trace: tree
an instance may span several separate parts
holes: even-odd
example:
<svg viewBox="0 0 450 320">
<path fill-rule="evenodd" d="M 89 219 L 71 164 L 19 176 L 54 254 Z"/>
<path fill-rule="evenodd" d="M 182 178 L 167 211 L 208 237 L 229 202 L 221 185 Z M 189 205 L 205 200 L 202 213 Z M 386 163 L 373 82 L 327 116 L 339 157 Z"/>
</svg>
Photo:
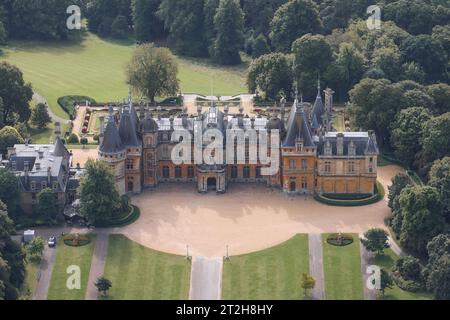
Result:
<svg viewBox="0 0 450 320">
<path fill-rule="evenodd" d="M 448 24 L 444 26 L 438 25 L 433 28 L 432 35 L 433 39 L 435 39 L 439 41 L 449 57 L 450 53 L 450 24 Z"/>
<path fill-rule="evenodd" d="M 437 117 L 432 118 L 425 123 L 422 132 L 421 143 L 424 159 L 430 163 L 437 159 L 440 159 L 450 154 L 450 139 L 447 138 L 450 136 L 450 111 Z"/>
<path fill-rule="evenodd" d="M 279 96 L 280 92 L 287 94 L 290 92 L 292 84 L 292 70 L 290 61 L 286 55 L 279 53 L 271 53 L 273 54 L 264 55 L 253 61 L 249 68 L 247 79 L 248 88 L 250 92 L 254 92 L 258 90 L 262 91 L 267 99 L 276 100 Z"/>
<path fill-rule="evenodd" d="M 111 31 L 111 27 L 114 21 L 118 16 L 122 16 L 126 18 L 126 22 L 127 26 L 132 24 L 132 11 L 131 0 L 91 0 L 85 11 L 88 22 L 88 27 L 91 32 L 97 33 L 101 36 L 109 36 Z"/>
<path fill-rule="evenodd" d="M 39 129 L 43 129 L 46 128 L 49 123 L 51 123 L 51 118 L 48 112 L 47 107 L 45 104 L 39 103 L 32 112 L 31 117 L 31 123 Z"/>
<path fill-rule="evenodd" d="M 77 135 L 74 133 L 73 133 L 68 137 L 67 142 L 69 144 L 77 144 L 79 143 L 79 139 Z"/>
<path fill-rule="evenodd" d="M 419 186 L 405 188 L 401 193 L 399 199 L 400 208 L 403 219 L 400 236 L 400 242 L 401 246 L 410 251 L 419 255 L 425 255 L 427 251 L 427 244 L 436 236 L 443 232 L 445 225 L 442 213 L 442 205 L 440 201 L 440 196 L 438 190 L 432 187 L 427 186 L 423 187 Z"/>
<path fill-rule="evenodd" d="M 88 139 L 84 137 L 83 136 L 80 140 L 81 145 L 82 144 L 84 150 L 85 147 L 88 143 Z"/>
<path fill-rule="evenodd" d="M 427 75 L 427 81 L 432 82 L 445 79 L 445 76 L 448 60 L 447 56 L 440 42 L 429 35 L 421 35 L 417 36 L 411 36 L 405 39 L 401 46 L 401 51 L 404 57 L 407 62 L 415 62 L 422 66 Z"/>
<path fill-rule="evenodd" d="M 207 42 L 204 38 L 204 16 L 203 12 L 204 6 L 204 0 L 162 0 L 161 4 L 158 11 L 158 15 L 164 22 L 165 29 L 169 32 L 169 41 L 173 43 L 177 52 L 188 56 L 203 57 L 208 56 Z"/>
<path fill-rule="evenodd" d="M 214 24 L 216 32 L 216 37 L 213 45 L 211 49 L 211 56 L 217 63 L 225 65 L 241 64 L 241 60 L 239 52 L 244 43 L 244 36 L 243 32 L 244 24 L 244 14 L 239 4 L 236 0 L 221 0 L 214 19 Z"/>
<path fill-rule="evenodd" d="M 7 152 L 8 147 L 12 147 L 16 144 L 23 144 L 24 140 L 20 135 L 15 128 L 8 126 L 4 126 L 0 131 L 0 154 L 1 154 L 5 155 Z"/>
<path fill-rule="evenodd" d="M 324 36 L 320 35 L 315 35 L 307 34 L 294 41 L 292 45 L 292 50 L 294 57 L 294 76 L 302 89 L 303 93 L 307 98 L 311 98 L 315 97 L 317 93 L 315 89 L 317 81 L 319 75 L 323 75 L 333 60 L 331 47 L 326 40 Z"/>
<path fill-rule="evenodd" d="M 243 3 L 243 9 L 245 14 L 246 20 L 246 27 L 250 30 L 254 30 L 255 34 L 263 34 L 264 36 L 268 36 L 270 32 L 270 25 L 276 11 L 281 5 L 285 4 L 289 0 L 268 0 L 264 1 L 258 0 L 244 0 L 240 2 Z"/>
<path fill-rule="evenodd" d="M 115 186 L 115 178 L 108 165 L 104 162 L 90 160 L 86 163 L 85 174 L 81 179 L 79 189 L 81 208 L 81 213 L 89 219 L 93 224 L 106 222 L 118 214 L 121 204 L 120 197 Z"/>
<path fill-rule="evenodd" d="M 336 29 L 342 29 L 348 26 L 350 19 L 365 18 L 367 8 L 373 3 L 369 0 L 331 0 L 329 1 L 324 1 L 321 6 L 320 15 L 323 21 L 324 27 L 326 32 L 329 33 Z"/>
<path fill-rule="evenodd" d="M 413 34 L 430 34 L 433 26 L 433 12 L 432 7 L 422 0 L 399 0 L 386 5 L 384 9 L 384 16 L 386 20 L 392 20 L 400 27 Z"/>
<path fill-rule="evenodd" d="M 6 15 L 7 19 L 5 24 L 8 30 L 9 36 L 12 39 L 43 40 L 64 40 L 68 39 L 70 32 L 66 25 L 66 21 L 65 14 L 68 7 L 75 3 L 70 0 L 36 0 L 32 1 L 22 0 L 10 0 L 1 2 L 5 3 Z"/>
<path fill-rule="evenodd" d="M 412 62 L 408 63 L 404 63 L 402 66 L 402 72 L 401 79 L 404 80 L 410 80 L 419 83 L 424 83 L 426 78 L 426 74 L 422 67 L 417 63 L 415 62 Z"/>
<path fill-rule="evenodd" d="M 304 292 L 304 296 L 306 297 L 308 293 L 308 291 L 314 289 L 316 282 L 316 280 L 310 275 L 306 273 L 304 273 L 302 274 L 301 287 L 303 288 Z"/>
<path fill-rule="evenodd" d="M 15 123 L 18 117 L 21 122 L 26 122 L 29 118 L 31 113 L 29 103 L 31 101 L 33 94 L 31 84 L 25 83 L 22 72 L 16 67 L 5 62 L 0 62 L 0 97 L 3 102 L 2 113 L 0 116 L 2 118 L 1 122 L 6 125 Z"/>
<path fill-rule="evenodd" d="M 447 220 L 450 221 L 450 157 L 446 157 L 442 159 L 435 161 L 432 166 L 429 174 L 430 178 L 429 181 L 429 185 L 436 188 L 439 192 L 441 201 L 444 207 L 444 214 Z"/>
<path fill-rule="evenodd" d="M 263 34 L 259 34 L 254 40 L 254 41 L 252 45 L 252 58 L 255 59 L 265 54 L 267 54 L 271 52 L 267 39 Z"/>
<path fill-rule="evenodd" d="M 291 45 L 295 40 L 308 33 L 319 33 L 322 29 L 322 24 L 319 17 L 319 10 L 317 5 L 310 0 L 290 0 L 289 2 L 281 6 L 275 13 L 271 25 L 271 29 L 270 38 L 274 47 L 278 51 L 288 53 L 291 49 Z"/>
<path fill-rule="evenodd" d="M 388 197 L 388 206 L 392 209 L 394 209 L 394 202 L 401 193 L 402 190 L 408 186 L 412 186 L 412 182 L 408 175 L 404 173 L 398 173 L 392 180 L 392 184 L 388 188 L 389 192 Z"/>
<path fill-rule="evenodd" d="M 439 84 L 434 84 L 429 86 L 425 89 L 429 96 L 432 97 L 435 103 L 434 109 L 437 114 L 442 114 L 448 112 L 450 112 L 450 85 L 443 83 L 437 83 Z"/>
<path fill-rule="evenodd" d="M 57 216 L 59 209 L 58 211 L 58 206 L 55 199 L 55 194 L 52 189 L 48 188 L 44 189 L 38 193 L 37 200 L 38 198 L 37 213 L 38 215 L 48 220 L 55 220 Z"/>
<path fill-rule="evenodd" d="M 354 121 L 354 125 L 358 127 L 375 130 L 381 146 L 388 144 L 390 138 L 389 133 L 389 129 L 394 118 L 398 111 L 402 107 L 399 103 L 399 99 L 403 92 L 397 87 L 392 85 L 390 81 L 386 79 L 374 80 L 376 79 L 362 79 L 350 92 L 350 97 L 351 105 L 349 111 Z"/>
<path fill-rule="evenodd" d="M 129 35 L 129 26 L 126 17 L 122 15 L 118 15 L 113 21 L 111 25 L 111 37 L 118 39 L 126 39 Z"/>
<path fill-rule="evenodd" d="M 416 158 L 416 156 L 421 150 L 420 142 L 422 127 L 424 123 L 431 119 L 432 115 L 426 108 L 420 107 L 414 107 L 402 110 L 396 115 L 395 120 L 392 124 L 391 129 L 391 141 L 396 157 L 410 167 L 412 167 Z"/>
<path fill-rule="evenodd" d="M 400 51 L 397 46 L 389 47 L 377 48 L 373 54 L 372 63 L 374 67 L 379 69 L 383 71 L 387 79 L 388 79 L 394 82 L 399 80 L 402 72 L 401 55 Z"/>
<path fill-rule="evenodd" d="M 428 263 L 423 273 L 424 278 L 426 279 L 426 283 L 428 290 L 432 291 L 436 299 L 443 300 L 450 300 L 450 236 L 442 234 L 433 239 L 427 246 L 428 254 L 429 258 Z"/>
<path fill-rule="evenodd" d="M 6 206 L 0 201 L 0 299 L 11 300 L 19 299 L 19 290 L 22 286 L 25 276 L 25 267 L 24 260 L 25 256 L 20 245 L 11 239 L 11 235 L 15 233 L 14 229 L 13 222 L 8 216 L 8 213 L 4 210 Z"/>
<path fill-rule="evenodd" d="M 99 293 L 102 293 L 105 297 L 107 294 L 107 293 L 112 286 L 112 284 L 110 280 L 102 276 L 98 278 L 96 283 L 95 284 L 96 288 L 97 287 Z"/>
<path fill-rule="evenodd" d="M 43 253 L 45 247 L 45 243 L 43 239 L 40 237 L 35 237 L 33 240 L 28 243 L 27 243 L 25 247 L 27 256 L 27 260 L 33 263 L 37 264 L 41 262 Z"/>
<path fill-rule="evenodd" d="M 6 206 L 10 214 L 14 214 L 17 209 L 19 197 L 18 179 L 13 172 L 5 169 L 0 169 L 0 201 L 7 205 Z"/>
<path fill-rule="evenodd" d="M 340 44 L 335 63 L 330 65 L 330 67 L 325 76 L 335 89 L 336 87 L 337 97 L 339 101 L 346 101 L 348 98 L 350 88 L 351 89 L 360 81 L 364 74 L 365 70 L 365 59 L 363 55 L 356 47 L 353 43 L 344 42 Z"/>
<path fill-rule="evenodd" d="M 128 83 L 132 86 L 135 91 L 147 97 L 154 104 L 156 96 L 173 95 L 179 91 L 179 81 L 177 78 L 178 68 L 176 59 L 168 49 L 155 47 L 153 44 L 145 44 L 137 48 L 134 53 L 131 61 L 127 68 Z"/>
<path fill-rule="evenodd" d="M 395 266 L 395 270 L 398 271 L 402 278 L 406 280 L 413 281 L 419 284 L 422 280 L 422 266 L 419 259 L 411 256 L 405 256 L 407 257 L 402 257 L 397 260 Z"/>
<path fill-rule="evenodd" d="M 390 273 L 384 269 L 381 269 L 380 278 L 380 291 L 382 294 L 383 297 L 385 294 L 385 290 L 388 289 L 392 289 L 394 284 Z"/>
<path fill-rule="evenodd" d="M 204 17 L 204 27 L 203 25 L 204 33 L 204 37 L 207 42 L 207 45 L 210 51 L 211 50 L 216 38 L 217 33 L 214 21 L 216 15 L 218 7 L 219 9 L 220 0 L 205 0 L 203 11 Z"/>
<path fill-rule="evenodd" d="M 2 21 L 0 19 L 0 45 L 2 45 L 6 44 L 7 38 L 7 32 Z"/>
<path fill-rule="evenodd" d="M 386 231 L 382 229 L 374 228 L 372 228 L 364 234 L 364 239 L 361 239 L 361 242 L 367 250 L 371 252 L 375 252 L 379 255 L 383 254 L 384 250 L 384 249 L 389 248 L 388 236 Z"/>
<path fill-rule="evenodd" d="M 135 36 L 137 40 L 142 42 L 153 41 L 161 38 L 165 36 L 164 26 L 163 22 L 156 13 L 160 4 L 161 4 L 161 0 L 132 0 L 132 8 L 134 31 Z"/>
</svg>

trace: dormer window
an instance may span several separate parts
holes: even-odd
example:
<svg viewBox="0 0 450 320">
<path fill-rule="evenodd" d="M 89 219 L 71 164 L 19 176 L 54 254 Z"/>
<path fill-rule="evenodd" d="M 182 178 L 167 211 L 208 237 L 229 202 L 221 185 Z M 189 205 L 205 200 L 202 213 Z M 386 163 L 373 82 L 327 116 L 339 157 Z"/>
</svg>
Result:
<svg viewBox="0 0 450 320">
<path fill-rule="evenodd" d="M 13 161 L 12 160 L 11 165 L 13 171 L 17 171 L 17 166 L 16 161 Z"/>
<path fill-rule="evenodd" d="M 47 188 L 47 182 L 46 181 L 42 181 L 41 184 L 41 189 L 43 189 Z"/>
<path fill-rule="evenodd" d="M 35 181 L 31 181 L 30 186 L 31 191 L 35 191 L 36 189 L 36 182 Z"/>
<path fill-rule="evenodd" d="M 56 190 L 58 189 L 58 185 L 57 181 L 54 181 L 53 184 L 53 190 L 57 191 Z"/>
<path fill-rule="evenodd" d="M 330 141 L 327 141 L 325 144 L 324 152 L 326 156 L 331 156 L 332 154 L 332 147 Z"/>
<path fill-rule="evenodd" d="M 356 147 L 353 141 L 351 141 L 348 147 L 348 155 L 351 156 L 355 156 L 356 154 Z"/>
</svg>

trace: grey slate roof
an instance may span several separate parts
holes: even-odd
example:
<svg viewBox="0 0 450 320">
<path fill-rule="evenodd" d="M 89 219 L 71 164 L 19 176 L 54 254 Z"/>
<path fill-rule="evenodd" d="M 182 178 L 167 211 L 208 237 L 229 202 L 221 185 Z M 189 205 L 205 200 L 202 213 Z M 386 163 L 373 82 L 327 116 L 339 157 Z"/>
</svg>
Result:
<svg viewBox="0 0 450 320">
<path fill-rule="evenodd" d="M 287 127 L 287 134 L 283 142 L 282 147 L 295 147 L 298 139 L 303 139 L 303 145 L 307 147 L 315 147 L 315 144 L 313 140 L 313 136 L 311 132 L 311 129 L 304 111 L 302 103 L 299 104 L 297 99 L 292 107 L 291 112 L 289 116 Z"/>
<path fill-rule="evenodd" d="M 120 137 L 119 132 L 116 126 L 113 114 L 112 113 L 112 108 L 110 108 L 110 113 L 108 122 L 105 129 L 103 141 L 99 148 L 100 152 L 105 153 L 117 153 L 125 150 L 124 146 Z"/>
<path fill-rule="evenodd" d="M 343 145 L 343 156 L 349 156 L 349 146 L 352 141 L 355 146 L 356 156 L 364 156 L 374 154 L 374 155 L 378 154 L 378 148 L 375 141 L 373 137 L 366 132 L 344 132 Z M 337 157 L 337 138 L 338 132 L 329 132 L 324 136 L 323 140 L 318 143 L 318 156 L 325 156 L 325 146 L 328 140 L 330 142 L 332 150 L 332 155 Z"/>
<path fill-rule="evenodd" d="M 134 118 L 132 108 L 125 107 L 121 114 L 119 126 L 119 134 L 123 145 L 126 146 L 136 147 L 141 146 L 141 142 L 137 136 L 137 131 L 136 122 Z"/>
<path fill-rule="evenodd" d="M 312 114 L 314 116 L 315 116 L 317 121 L 322 121 L 322 116 L 323 116 L 325 112 L 325 108 L 320 95 L 320 91 L 319 91 L 313 107 Z"/>
</svg>

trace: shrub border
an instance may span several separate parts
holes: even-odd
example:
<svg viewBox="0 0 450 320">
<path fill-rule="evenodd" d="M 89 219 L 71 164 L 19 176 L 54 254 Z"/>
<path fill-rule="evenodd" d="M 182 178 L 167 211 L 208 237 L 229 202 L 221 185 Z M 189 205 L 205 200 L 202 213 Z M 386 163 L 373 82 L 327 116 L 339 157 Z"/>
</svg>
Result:
<svg viewBox="0 0 450 320">
<path fill-rule="evenodd" d="M 326 196 L 316 193 L 315 192 L 314 199 L 317 201 L 324 204 L 332 206 L 352 207 L 359 206 L 364 206 L 373 204 L 378 202 L 385 198 L 385 192 L 383 186 L 378 180 L 375 187 L 376 193 L 372 196 L 366 199 L 344 200 L 339 200 L 328 198 Z"/>
<path fill-rule="evenodd" d="M 131 224 L 138 220 L 140 216 L 140 209 L 133 205 L 130 207 L 130 211 L 125 217 L 117 218 L 119 219 L 114 219 L 104 223 L 99 223 L 95 224 L 96 229 L 97 228 L 114 228 L 123 227 Z"/>
</svg>

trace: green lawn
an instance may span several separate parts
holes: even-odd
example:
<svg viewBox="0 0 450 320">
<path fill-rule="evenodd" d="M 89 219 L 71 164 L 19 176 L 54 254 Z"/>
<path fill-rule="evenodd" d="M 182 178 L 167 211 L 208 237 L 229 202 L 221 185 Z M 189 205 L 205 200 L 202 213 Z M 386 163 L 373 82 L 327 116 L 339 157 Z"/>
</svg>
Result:
<svg viewBox="0 0 450 320">
<path fill-rule="evenodd" d="M 107 259 L 105 269 L 105 276 L 112 281 L 112 287 L 109 293 L 109 299 L 118 300 L 186 300 L 189 296 L 190 269 L 191 265 L 184 257 L 160 252 L 146 248 L 132 241 L 121 235 L 111 235 L 109 239 L 109 243 Z"/>
<path fill-rule="evenodd" d="M 432 299 L 432 295 L 428 293 L 419 292 L 415 293 L 402 290 L 402 289 L 395 285 L 392 289 L 387 289 L 384 297 L 379 297 L 380 299 L 391 300 L 425 300 Z M 399 257 L 390 249 L 386 249 L 383 255 L 375 256 L 371 262 L 373 265 L 377 265 L 388 270 L 392 270 L 395 264 L 395 262 Z"/>
<path fill-rule="evenodd" d="M 258 300 L 270 299 L 277 300 L 295 300 L 304 298 L 303 292 L 300 286 L 302 273 L 309 273 L 309 256 L 308 235 L 297 235 L 281 245 L 258 252 L 239 256 L 231 257 L 231 262 L 225 262 L 223 269 L 222 296 L 224 300 L 249 300 L 253 299 Z"/>
<path fill-rule="evenodd" d="M 56 259 L 49 288 L 48 297 L 49 300 L 84 300 L 88 280 L 95 241 L 95 236 L 91 235 L 93 241 L 88 245 L 81 247 L 70 247 L 65 245 L 61 239 L 58 240 L 58 245 L 56 249 Z M 80 267 L 81 275 L 81 290 L 69 290 L 66 285 L 67 280 L 70 275 L 67 272 L 67 268 L 72 265 Z"/>
<path fill-rule="evenodd" d="M 22 290 L 21 295 L 23 299 L 31 300 L 33 296 L 36 287 L 37 281 L 37 277 L 40 267 L 40 265 L 35 263 L 27 262 L 25 268 L 25 279 Z"/>
<path fill-rule="evenodd" d="M 343 247 L 332 246 L 326 242 L 327 234 L 322 235 L 323 247 L 323 260 L 324 266 L 325 288 L 326 298 L 329 300 L 363 300 L 363 285 L 361 269 L 361 263 L 359 242 L 359 238 L 357 234 L 353 234 L 354 240 L 353 244 Z"/>
<path fill-rule="evenodd" d="M 57 99 L 62 96 L 71 95 L 84 95 L 89 96 L 100 102 L 120 101 L 127 96 L 128 90 L 125 80 L 125 73 L 124 68 L 131 58 L 134 44 L 103 40 L 92 34 L 88 33 L 86 37 L 82 42 L 64 43 L 13 42 L 4 50 L 5 54 L 0 57 L 0 61 L 4 60 L 17 66 L 23 71 L 26 80 L 31 82 L 34 89 L 47 99 L 52 110 L 58 115 L 68 119 L 68 115 L 57 105 Z M 181 91 L 188 93 L 210 94 L 212 84 L 214 88 L 214 94 L 221 95 L 232 95 L 246 92 L 245 79 L 246 66 L 230 67 L 217 67 L 205 60 L 197 59 L 178 58 L 179 66 L 179 78 L 181 82 Z"/>
</svg>

